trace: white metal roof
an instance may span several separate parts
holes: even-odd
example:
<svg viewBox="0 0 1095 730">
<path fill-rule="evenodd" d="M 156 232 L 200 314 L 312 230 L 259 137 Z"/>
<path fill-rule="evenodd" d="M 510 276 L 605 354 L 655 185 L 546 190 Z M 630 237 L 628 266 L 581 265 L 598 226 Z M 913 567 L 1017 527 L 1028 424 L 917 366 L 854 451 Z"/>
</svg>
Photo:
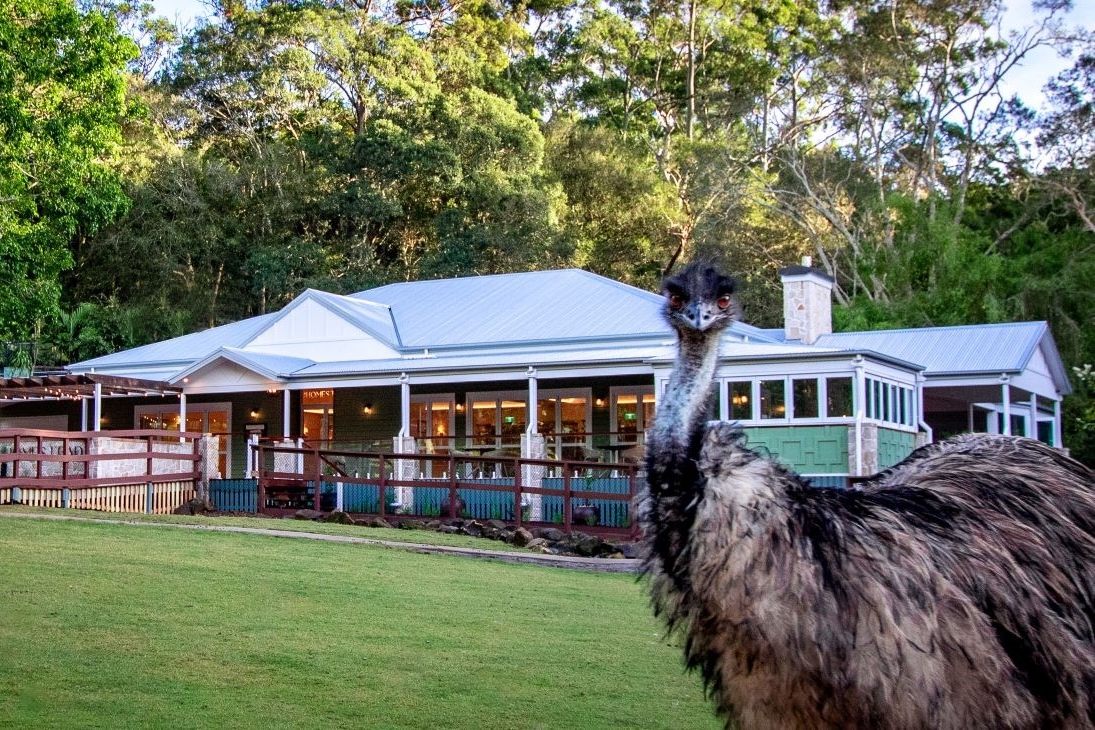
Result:
<svg viewBox="0 0 1095 730">
<path fill-rule="evenodd" d="M 988 377 L 1018 373 L 1026 369 L 1035 353 L 1042 350 L 1055 385 L 1063 393 L 1071 392 L 1065 370 L 1046 321 L 1026 322 L 825 334 L 816 341 L 816 346 L 861 351 L 875 351 L 908 361 L 922 363 L 927 379 L 959 375 L 984 375 Z"/>
<path fill-rule="evenodd" d="M 354 294 L 352 298 L 377 303 L 391 308 L 403 346 L 409 348 L 436 348 L 482 344 L 626 338 L 669 332 L 660 314 L 662 298 L 658 295 L 579 269 L 558 270 L 397 283 Z"/>
<path fill-rule="evenodd" d="M 346 296 L 308 289 L 280 311 L 79 363 L 69 370 L 124 375 L 149 374 L 174 382 L 224 361 L 269 379 L 341 378 L 402 370 L 419 372 L 503 368 L 519 363 L 559 368 L 569 362 L 599 366 L 624 362 L 666 363 L 672 356 L 673 335 L 661 316 L 662 297 L 583 270 L 567 269 L 392 284 Z M 998 374 L 1023 371 L 1039 348 L 1060 392 L 1068 392 L 1067 377 L 1045 322 L 828 334 L 811 345 L 783 341 L 781 333 L 737 322 L 723 339 L 723 360 L 801 360 L 859 352 L 910 370 L 923 369 L 929 378 L 943 374 Z"/>
</svg>

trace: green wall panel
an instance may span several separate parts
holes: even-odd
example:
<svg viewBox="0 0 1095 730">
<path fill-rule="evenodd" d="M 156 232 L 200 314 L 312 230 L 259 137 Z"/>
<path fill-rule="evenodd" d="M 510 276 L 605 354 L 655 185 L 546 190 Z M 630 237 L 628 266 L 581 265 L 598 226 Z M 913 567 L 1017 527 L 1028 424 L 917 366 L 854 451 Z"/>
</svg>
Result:
<svg viewBox="0 0 1095 730">
<path fill-rule="evenodd" d="M 811 426 L 744 427 L 750 449 L 766 451 L 796 471 L 809 474 L 848 473 L 848 427 L 844 425 L 834 426 Z"/>
<path fill-rule="evenodd" d="M 903 431 L 899 431 L 883 428 L 878 428 L 878 462 L 880 470 L 892 467 L 907 457 L 915 449 L 915 434 Z"/>
</svg>

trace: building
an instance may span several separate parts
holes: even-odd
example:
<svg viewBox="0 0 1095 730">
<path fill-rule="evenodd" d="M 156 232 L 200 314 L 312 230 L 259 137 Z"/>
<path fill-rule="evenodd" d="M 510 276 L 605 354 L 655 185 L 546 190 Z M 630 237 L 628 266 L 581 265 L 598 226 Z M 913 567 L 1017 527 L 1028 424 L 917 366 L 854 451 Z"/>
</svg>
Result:
<svg viewBox="0 0 1095 730">
<path fill-rule="evenodd" d="M 527 433 L 540 434 L 548 458 L 635 460 L 675 356 L 674 337 L 660 316 L 661 296 L 581 270 L 557 270 L 393 284 L 347 296 L 307 290 L 278 312 L 74 364 L 68 371 L 89 381 L 148 383 L 148 389 L 110 390 L 121 397 L 92 398 L 90 385 L 59 398 L 43 384 L 15 378 L 0 383 L 0 426 L 73 430 L 167 428 L 220 434 L 222 474 L 239 476 L 248 470 L 246 442 L 249 438 L 299 439 L 339 448 L 431 453 L 528 453 Z M 724 335 L 712 415 L 742 423 L 751 441 L 823 485 L 873 473 L 903 459 L 918 443 L 965 430 L 1022 434 L 1060 445 L 1060 399 L 1070 391 L 1065 369 L 1045 322 L 874 332 L 832 333 L 830 278 L 805 264 L 783 269 L 785 328 L 771 331 L 736 322 Z"/>
</svg>

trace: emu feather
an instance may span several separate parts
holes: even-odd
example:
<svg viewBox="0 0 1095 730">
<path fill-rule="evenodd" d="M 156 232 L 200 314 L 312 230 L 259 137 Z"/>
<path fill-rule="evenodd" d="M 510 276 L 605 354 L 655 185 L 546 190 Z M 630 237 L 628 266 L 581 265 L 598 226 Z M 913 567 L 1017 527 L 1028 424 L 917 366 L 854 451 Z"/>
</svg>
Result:
<svg viewBox="0 0 1095 730">
<path fill-rule="evenodd" d="M 1095 475 L 1084 466 L 1034 439 L 971 434 L 918 449 L 902 463 L 852 490 L 817 489 L 777 463 L 748 450 L 742 433 L 730 424 L 704 422 L 722 332 L 736 316 L 732 281 L 709 267 L 694 264 L 665 282 L 665 315 L 678 334 L 679 356 L 647 443 L 648 488 L 640 512 L 647 543 L 647 565 L 655 611 L 684 635 L 687 666 L 699 669 L 721 716 L 746 728 L 864 728 L 1095 728 Z"/>
</svg>

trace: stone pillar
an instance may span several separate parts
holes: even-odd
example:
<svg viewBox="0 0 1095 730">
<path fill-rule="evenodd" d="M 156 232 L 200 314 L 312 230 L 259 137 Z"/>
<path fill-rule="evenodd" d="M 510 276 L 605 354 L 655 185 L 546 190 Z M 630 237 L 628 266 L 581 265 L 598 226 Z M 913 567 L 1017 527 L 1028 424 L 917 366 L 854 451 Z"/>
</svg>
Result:
<svg viewBox="0 0 1095 730">
<path fill-rule="evenodd" d="M 199 477 L 197 487 L 197 498 L 205 505 L 210 505 L 210 480 L 216 478 L 218 473 L 219 451 L 219 438 L 210 434 L 205 434 L 198 440 L 199 468 Z"/>
<path fill-rule="evenodd" d="M 850 428 L 848 432 L 849 472 L 854 476 L 869 476 L 879 472 L 878 437 L 878 427 L 877 423 L 863 422 L 860 429 L 860 438 L 862 445 L 862 451 L 859 462 L 859 473 L 856 473 L 856 467 L 858 446 L 856 436 L 856 429 Z"/>
<path fill-rule="evenodd" d="M 546 440 L 544 436 L 530 429 L 521 436 L 521 458 L 526 459 L 541 460 L 546 458 Z M 541 488 L 546 466 L 526 464 L 522 466 L 521 483 L 524 488 Z M 522 494 L 522 506 L 528 505 L 530 509 L 529 521 L 541 521 L 543 517 L 542 494 Z"/>
</svg>

